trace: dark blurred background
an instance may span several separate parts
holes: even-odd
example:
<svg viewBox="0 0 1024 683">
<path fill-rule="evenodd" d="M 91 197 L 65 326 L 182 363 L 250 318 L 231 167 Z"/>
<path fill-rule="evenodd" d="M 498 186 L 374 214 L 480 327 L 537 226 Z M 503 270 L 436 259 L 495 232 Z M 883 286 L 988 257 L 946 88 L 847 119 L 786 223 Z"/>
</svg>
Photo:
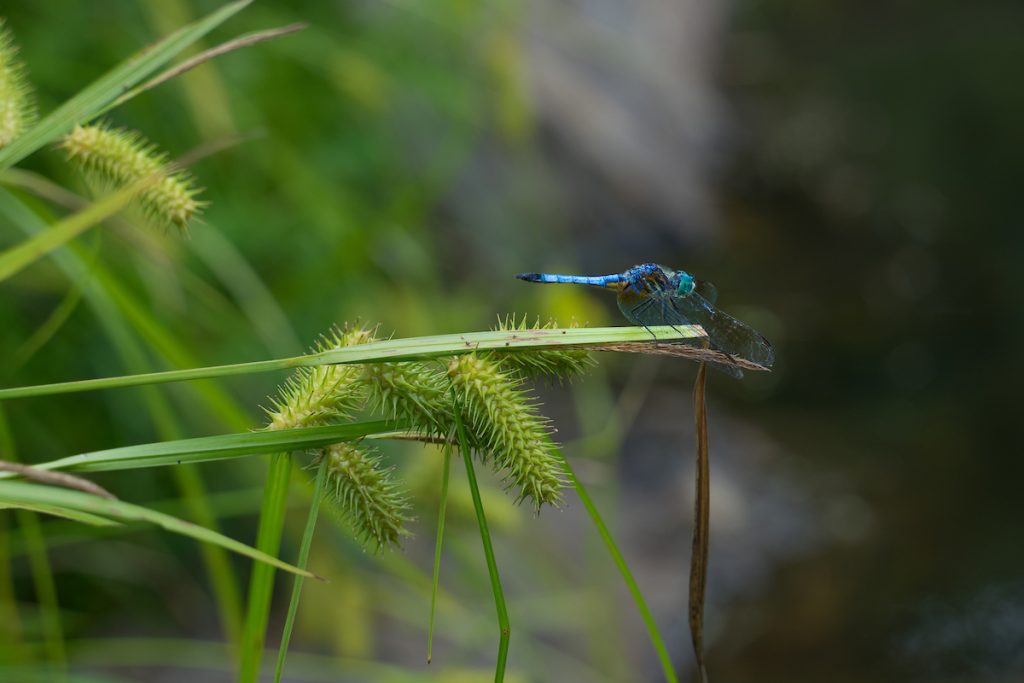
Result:
<svg viewBox="0 0 1024 683">
<path fill-rule="evenodd" d="M 297 353 L 334 322 L 366 319 L 401 337 L 484 329 L 511 311 L 599 325 L 622 324 L 611 297 L 572 288 L 528 286 L 511 276 L 527 269 L 604 275 L 647 260 L 683 268 L 718 285 L 720 307 L 759 328 L 778 349 L 776 371 L 739 382 L 711 377 L 712 533 L 707 628 L 713 681 L 1018 681 L 1024 679 L 1024 475 L 1017 426 L 1024 326 L 1024 241 L 1019 208 L 1024 150 L 1022 3 L 549 0 L 543 3 L 359 0 L 347 2 L 258 2 L 208 38 L 207 46 L 247 30 L 306 20 L 305 32 L 224 57 L 123 106 L 107 120 L 142 131 L 172 155 L 241 136 L 242 141 L 193 167 L 211 205 L 188 237 L 114 227 L 82 237 L 80 246 L 114 294 L 114 323 L 86 295 L 53 339 L 29 358 L 22 345 L 70 292 L 66 274 L 43 262 L 3 284 L 0 339 L 7 386 L 139 371 L 117 344 L 119 326 L 142 345 L 148 369 L 252 360 Z M 368 557 L 338 525 L 321 529 L 311 566 L 333 582 L 306 588 L 291 673 L 345 680 L 488 680 L 497 631 L 471 510 L 456 476 L 434 665 L 422 662 L 439 469 L 433 449 L 395 447 L 388 452 L 416 493 L 416 535 L 401 552 Z M 609 356 L 583 381 L 537 389 L 580 475 L 593 490 L 654 609 L 683 678 L 694 680 L 685 613 L 693 480 L 692 366 L 684 361 Z M 72 662 L 77 670 L 141 680 L 178 680 L 174 663 L 193 662 L 196 682 L 229 675 L 201 643 L 222 638 L 195 544 L 143 529 L 97 539 L 94 531 L 44 519 Z M 657 681 L 660 671 L 632 604 L 577 500 L 537 517 L 508 503 L 493 480 L 488 501 L 512 612 L 511 679 L 518 681 Z M 170 424 L 133 390 L 11 402 L 4 407 L 22 458 L 32 463 L 92 449 L 252 428 L 280 376 L 249 376 L 210 386 L 169 388 Z M 143 44 L 218 6 L 209 1 L 6 3 L 2 10 L 21 47 L 45 113 Z M 201 468 L 225 532 L 252 541 L 264 463 L 258 459 Z M 107 476 L 102 483 L 133 502 L 174 505 L 179 495 L 168 471 L 144 470 Z M 23 165 L 81 192 L 82 183 L 56 150 L 44 150 Z M 23 557 L 13 567 L 27 631 L 40 621 Z M 297 494 L 287 553 L 301 532 L 304 498 Z M 12 226 L 0 226 L 0 245 L 21 239 Z M 270 623 L 273 646 L 285 602 Z"/>
</svg>

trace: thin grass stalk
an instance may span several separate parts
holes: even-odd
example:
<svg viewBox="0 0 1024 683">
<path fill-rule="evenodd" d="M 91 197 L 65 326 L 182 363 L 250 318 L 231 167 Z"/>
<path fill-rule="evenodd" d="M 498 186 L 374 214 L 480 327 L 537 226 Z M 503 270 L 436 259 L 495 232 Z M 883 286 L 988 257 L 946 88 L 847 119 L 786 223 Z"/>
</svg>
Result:
<svg viewBox="0 0 1024 683">
<path fill-rule="evenodd" d="M 37 598 L 40 617 L 40 628 L 48 661 L 55 675 L 65 671 L 67 662 L 63 628 L 57 590 L 49 557 L 47 544 L 37 514 L 23 509 L 16 509 L 15 516 L 25 547 L 34 590 Z M 16 449 L 3 408 L 0 403 L 0 453 L 6 460 L 17 461 Z M 12 608 L 16 612 L 17 608 L 12 602 Z"/>
<path fill-rule="evenodd" d="M 694 654 L 700 681 L 704 683 L 708 681 L 704 657 L 703 627 L 709 547 L 710 489 L 709 482 L 710 473 L 706 399 L 706 364 L 701 363 L 697 372 L 694 389 L 694 405 L 696 428 L 696 466 L 694 515 L 689 590 L 689 623 Z"/>
<path fill-rule="evenodd" d="M 663 675 L 668 683 L 678 683 L 678 679 L 672 662 L 657 625 L 635 579 L 613 537 L 603 520 L 587 490 L 579 480 L 561 449 L 556 447 L 555 451 L 561 460 L 565 472 L 575 489 L 621 575 L 642 618 L 650 640 L 655 649 L 663 670 Z"/>
<path fill-rule="evenodd" d="M 239 683 L 257 683 L 265 639 L 273 590 L 274 569 L 263 563 L 255 563 L 251 576 L 247 610 L 243 629 Z M 256 549 L 273 556 L 278 555 L 283 530 L 289 480 L 292 467 L 291 455 L 288 451 L 271 456 L 262 504 L 256 544 Z"/>
<path fill-rule="evenodd" d="M 438 592 L 441 556 L 445 524 L 446 509 L 450 477 L 451 455 L 451 445 L 445 445 L 443 452 L 443 466 L 434 557 L 431 591 L 431 600 L 428 627 L 427 660 L 428 665 L 432 662 L 432 648 Z"/>
<path fill-rule="evenodd" d="M 495 683 L 502 683 L 505 673 L 510 636 L 510 624 L 499 574 L 487 525 L 486 518 L 478 486 L 472 459 L 472 454 L 462 417 L 462 408 L 453 389 L 454 414 L 457 434 L 466 469 L 467 476 L 479 528 L 499 624 L 499 644 L 495 670 Z"/>
<path fill-rule="evenodd" d="M 157 183 L 161 176 L 157 174 L 151 174 L 97 200 L 84 209 L 56 222 L 47 229 L 0 253 L 0 282 L 6 279 L 95 226 L 114 215 L 124 208 L 140 194 Z"/>
<path fill-rule="evenodd" d="M 295 566 L 305 569 L 307 565 L 309 553 L 316 525 L 327 472 L 327 458 L 321 460 L 314 484 L 307 521 Z M 274 683 L 279 683 L 282 675 L 304 581 L 303 577 L 297 575 L 294 581 L 286 619 L 282 632 L 274 675 Z"/>
</svg>

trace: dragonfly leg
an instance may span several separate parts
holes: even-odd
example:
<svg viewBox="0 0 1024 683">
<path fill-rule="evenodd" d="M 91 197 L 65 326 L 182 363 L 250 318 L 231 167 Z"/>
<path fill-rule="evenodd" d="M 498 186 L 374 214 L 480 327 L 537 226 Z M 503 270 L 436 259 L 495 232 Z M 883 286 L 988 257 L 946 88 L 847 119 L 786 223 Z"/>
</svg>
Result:
<svg viewBox="0 0 1024 683">
<path fill-rule="evenodd" d="M 639 304 L 631 309 L 628 317 L 648 332 L 656 342 L 659 341 L 657 337 L 646 323 L 642 322 L 639 314 L 651 305 L 653 304 L 653 300 L 648 298 L 644 300 Z"/>
<path fill-rule="evenodd" d="M 669 322 L 668 307 L 668 303 L 662 300 L 662 317 L 665 324 L 669 326 L 675 331 L 681 335 L 683 334 L 683 331 L 674 324 Z M 673 308 L 678 314 L 678 312 L 673 303 Z"/>
</svg>

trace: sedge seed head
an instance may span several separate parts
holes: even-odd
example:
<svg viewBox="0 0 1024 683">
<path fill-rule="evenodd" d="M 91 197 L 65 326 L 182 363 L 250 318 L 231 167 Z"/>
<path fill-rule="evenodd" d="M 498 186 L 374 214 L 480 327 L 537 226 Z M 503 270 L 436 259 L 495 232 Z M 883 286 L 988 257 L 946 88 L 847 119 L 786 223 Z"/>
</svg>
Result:
<svg viewBox="0 0 1024 683">
<path fill-rule="evenodd" d="M 568 379 L 582 374 L 596 363 L 585 349 L 525 349 L 523 350 L 497 351 L 490 352 L 505 370 L 516 372 L 524 377 L 535 377 L 544 376 L 549 378 Z M 519 331 L 549 329 L 556 329 L 558 326 L 552 318 L 542 324 L 539 316 L 531 325 L 525 315 L 518 321 L 514 314 L 503 319 L 499 318 L 497 326 L 493 329 L 500 331 Z M 570 327 L 576 327 L 577 323 L 573 322 Z"/>
<path fill-rule="evenodd" d="M 448 368 L 449 378 L 459 397 L 466 422 L 474 442 L 505 476 L 508 485 L 519 489 L 518 502 L 529 498 L 538 509 L 543 503 L 558 504 L 565 484 L 560 463 L 552 448 L 546 427 L 547 421 L 537 411 L 528 394 L 521 389 L 516 374 L 504 372 L 492 358 L 474 353 L 451 358 Z"/>
<path fill-rule="evenodd" d="M 386 546 L 398 546 L 402 536 L 409 535 L 404 526 L 410 519 L 408 513 L 410 508 L 405 491 L 394 479 L 392 470 L 384 467 L 379 456 L 361 444 L 341 443 L 323 449 L 318 456 L 316 463 L 326 458 L 326 491 L 336 507 L 350 524 L 363 544 L 377 552 Z"/>
<path fill-rule="evenodd" d="M 271 400 L 271 408 L 266 409 L 270 422 L 269 429 L 280 429 L 317 426 L 348 416 L 361 402 L 365 395 L 361 381 L 362 369 L 355 365 L 337 364 L 300 368 L 280 387 L 278 397 Z M 312 351 L 320 352 L 372 341 L 375 330 L 368 328 L 347 326 L 343 329 L 333 329 L 319 340 Z"/>
<path fill-rule="evenodd" d="M 17 138 L 34 123 L 36 116 L 35 98 L 23 63 L 18 57 L 18 49 L 12 34 L 0 17 L 0 148 L 7 146 Z"/>
<path fill-rule="evenodd" d="M 62 139 L 61 146 L 66 152 L 70 161 L 79 165 L 89 179 L 102 187 L 121 188 L 146 178 L 156 176 L 157 180 L 140 191 L 139 202 L 145 216 L 156 223 L 176 226 L 183 231 L 206 204 L 196 199 L 200 192 L 190 174 L 182 170 L 172 170 L 165 154 L 136 131 L 111 128 L 101 125 L 78 125 Z"/>
</svg>

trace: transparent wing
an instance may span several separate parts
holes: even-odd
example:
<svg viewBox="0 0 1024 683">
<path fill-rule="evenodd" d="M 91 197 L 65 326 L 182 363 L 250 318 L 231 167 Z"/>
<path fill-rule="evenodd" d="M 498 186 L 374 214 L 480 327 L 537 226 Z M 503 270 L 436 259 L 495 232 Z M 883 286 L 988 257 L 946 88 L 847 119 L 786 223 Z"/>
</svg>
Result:
<svg viewBox="0 0 1024 683">
<path fill-rule="evenodd" d="M 774 352 L 769 342 L 757 331 L 729 315 L 717 309 L 704 297 L 695 291 L 685 296 L 675 296 L 669 295 L 670 305 L 682 318 L 701 325 L 708 334 L 712 348 L 766 367 L 771 367 L 774 362 Z"/>
<path fill-rule="evenodd" d="M 696 280 L 694 291 L 712 305 L 716 304 L 718 294 L 717 289 L 712 283 L 702 280 Z"/>
<path fill-rule="evenodd" d="M 673 301 L 676 297 L 668 295 L 658 296 L 630 297 L 621 295 L 618 299 L 619 308 L 627 319 L 634 324 L 645 327 L 664 325 L 670 325 L 677 326 L 682 325 L 699 324 L 703 326 L 700 317 L 687 317 Z M 730 365 L 709 362 L 710 366 L 737 379 L 743 378 L 743 374 L 740 369 Z M 718 348 L 710 334 L 707 327 L 704 328 L 709 334 L 709 338 L 712 348 Z M 692 344 L 692 341 L 683 341 L 679 343 Z"/>
</svg>

